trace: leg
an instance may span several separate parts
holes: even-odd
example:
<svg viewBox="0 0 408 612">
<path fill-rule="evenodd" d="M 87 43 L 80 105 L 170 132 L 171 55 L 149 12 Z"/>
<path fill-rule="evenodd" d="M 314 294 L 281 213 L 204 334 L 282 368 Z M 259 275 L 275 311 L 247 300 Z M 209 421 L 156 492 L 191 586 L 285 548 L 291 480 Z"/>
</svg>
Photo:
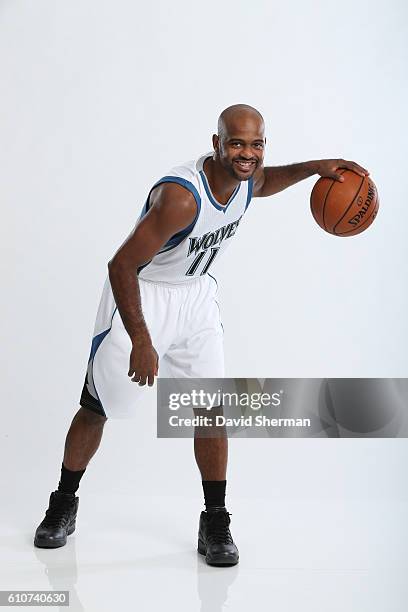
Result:
<svg viewBox="0 0 408 612">
<path fill-rule="evenodd" d="M 84 470 L 100 445 L 104 426 L 107 418 L 82 406 L 75 415 L 69 429 L 66 437 L 63 461 L 66 468 L 73 471 Z"/>
<path fill-rule="evenodd" d="M 192 285 L 183 299 L 183 305 L 188 304 L 188 312 L 193 313 L 185 322 L 184 332 L 177 343 L 170 346 L 161 359 L 161 374 L 166 378 L 210 379 L 210 386 L 221 385 L 224 372 L 223 333 L 219 308 L 216 298 L 216 287 L 210 277 L 203 276 L 200 282 Z M 215 565 L 234 565 L 238 563 L 239 553 L 229 530 L 230 516 L 225 507 L 225 494 L 228 445 L 226 428 L 215 426 L 196 427 L 194 433 L 194 451 L 197 464 L 201 474 L 206 504 L 206 511 L 201 512 L 198 539 L 198 552 L 204 555 L 208 564 Z M 223 413 L 221 407 L 216 407 L 209 411 L 204 411 L 207 417 Z M 201 408 L 193 413 L 204 413 Z"/>
<path fill-rule="evenodd" d="M 64 488 L 51 492 L 49 507 L 43 520 L 36 530 L 34 544 L 39 547 L 46 548 L 57 548 L 66 544 L 67 536 L 75 531 L 76 522 L 79 500 L 72 491 L 76 491 L 79 485 L 79 481 L 89 462 L 99 446 L 103 431 L 103 427 L 107 419 L 86 408 L 81 407 L 74 417 L 66 437 L 60 486 Z"/>
<path fill-rule="evenodd" d="M 225 507 L 225 493 L 228 450 L 228 440 L 225 426 L 221 427 L 215 427 L 210 425 L 206 427 L 195 427 L 194 448 L 196 461 L 201 473 L 205 499 L 206 511 L 201 512 L 198 539 L 198 552 L 204 555 L 208 564 L 217 566 L 234 565 L 239 561 L 239 552 L 232 538 L 229 527 L 230 521 L 229 514 Z M 218 407 L 211 410 L 207 415 L 212 417 L 216 414 L 222 414 L 222 408 Z"/>
<path fill-rule="evenodd" d="M 194 448 L 195 458 L 203 481 L 226 481 L 226 476 L 228 453 L 228 440 L 225 427 L 218 427 L 214 428 L 210 426 L 206 427 L 195 427 Z M 215 408 L 207 414 L 213 417 L 216 415 L 222 414 L 222 410 Z M 202 411 L 198 410 L 194 414 L 202 414 Z"/>
<path fill-rule="evenodd" d="M 222 481 L 226 480 L 226 474 L 228 451 L 228 438 L 204 438 L 194 437 L 194 448 L 195 458 L 203 481 Z"/>
<path fill-rule="evenodd" d="M 228 454 L 228 442 L 226 426 L 215 426 L 215 418 L 223 415 L 223 410 L 221 406 L 212 408 L 210 411 L 206 411 L 205 416 L 210 419 L 210 424 L 205 426 L 196 426 L 194 433 L 194 451 L 197 464 L 201 474 L 205 501 L 206 510 L 225 506 L 226 473 Z M 194 412 L 195 416 L 202 415 L 203 411 L 197 408 Z"/>
</svg>

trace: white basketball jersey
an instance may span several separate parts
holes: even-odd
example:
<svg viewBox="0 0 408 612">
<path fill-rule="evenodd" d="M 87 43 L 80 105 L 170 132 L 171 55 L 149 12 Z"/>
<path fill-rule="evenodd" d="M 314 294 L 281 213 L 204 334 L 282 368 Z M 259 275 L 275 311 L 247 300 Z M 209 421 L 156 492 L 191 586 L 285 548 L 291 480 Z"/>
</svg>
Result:
<svg viewBox="0 0 408 612">
<path fill-rule="evenodd" d="M 169 182 L 180 184 L 192 193 L 197 205 L 197 213 L 193 222 L 187 227 L 173 236 L 151 260 L 137 270 L 141 279 L 171 283 L 185 283 L 199 276 L 209 273 L 213 264 L 230 243 L 249 204 L 252 196 L 253 178 L 240 182 L 225 205 L 219 204 L 214 197 L 203 169 L 204 161 L 214 153 L 209 152 L 198 159 L 173 168 L 165 176 L 155 183 L 150 191 L 141 213 L 140 219 L 149 211 L 149 201 L 152 190 L 159 184 Z"/>
</svg>

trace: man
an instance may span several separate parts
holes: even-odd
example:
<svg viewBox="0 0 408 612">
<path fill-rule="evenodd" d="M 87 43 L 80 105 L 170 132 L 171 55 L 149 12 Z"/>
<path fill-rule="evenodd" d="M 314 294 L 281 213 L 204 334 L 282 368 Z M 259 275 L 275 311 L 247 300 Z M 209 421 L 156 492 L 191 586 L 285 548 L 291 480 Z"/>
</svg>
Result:
<svg viewBox="0 0 408 612">
<path fill-rule="evenodd" d="M 86 377 L 80 401 L 81 407 L 74 418 L 67 435 L 59 485 L 51 495 L 45 518 L 36 530 L 35 546 L 52 548 L 64 545 L 68 535 L 74 531 L 79 499 L 75 494 L 84 471 L 99 446 L 106 418 L 126 418 L 135 414 L 146 384 L 152 386 L 156 375 L 173 378 L 220 378 L 224 376 L 223 353 L 223 332 L 217 300 L 217 283 L 210 273 L 212 265 L 232 240 L 252 197 L 268 197 L 314 174 L 343 181 L 337 169 L 347 168 L 363 176 L 369 172 L 355 163 L 343 160 L 319 160 L 279 167 L 263 167 L 265 140 L 263 119 L 257 109 L 240 103 L 224 110 L 218 119 L 218 134 L 213 136 L 213 152 L 173 169 L 152 187 L 135 228 L 108 264 L 108 273 L 98 311 Z M 194 437 L 195 456 L 201 475 L 206 509 L 200 516 L 198 550 L 211 565 L 235 565 L 239 557 L 229 529 L 230 519 L 225 504 L 227 453 L 227 437 Z"/>
</svg>

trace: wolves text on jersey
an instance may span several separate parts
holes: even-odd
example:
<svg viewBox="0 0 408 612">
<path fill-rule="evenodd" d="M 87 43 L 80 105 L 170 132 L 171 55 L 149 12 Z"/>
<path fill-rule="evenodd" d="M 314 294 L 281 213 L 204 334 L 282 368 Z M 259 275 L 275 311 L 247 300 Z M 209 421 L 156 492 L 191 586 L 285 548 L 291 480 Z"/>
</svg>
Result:
<svg viewBox="0 0 408 612">
<path fill-rule="evenodd" d="M 200 274 L 201 275 L 206 273 L 218 253 L 221 243 L 234 235 L 242 217 L 242 215 L 236 221 L 228 223 L 228 224 L 212 232 L 208 232 L 200 237 L 189 237 L 190 242 L 187 257 L 194 253 L 196 256 L 185 274 L 191 276 L 195 274 L 208 249 L 211 249 L 209 257 Z"/>
<path fill-rule="evenodd" d="M 237 227 L 242 217 L 242 214 L 239 219 L 220 228 L 213 232 L 208 232 L 199 238 L 195 237 L 189 237 L 190 243 L 187 257 L 192 253 L 197 254 L 201 249 L 205 250 L 218 244 L 234 235 Z"/>
</svg>

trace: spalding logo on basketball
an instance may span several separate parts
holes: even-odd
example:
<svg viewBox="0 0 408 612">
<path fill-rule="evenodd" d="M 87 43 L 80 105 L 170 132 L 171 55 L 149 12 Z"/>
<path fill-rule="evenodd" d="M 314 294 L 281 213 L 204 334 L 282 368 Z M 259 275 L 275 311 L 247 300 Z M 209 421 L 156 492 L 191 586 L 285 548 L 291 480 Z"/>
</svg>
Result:
<svg viewBox="0 0 408 612">
<path fill-rule="evenodd" d="M 377 189 L 372 179 L 368 176 L 363 177 L 350 170 L 344 170 L 340 172 L 344 178 L 343 182 L 328 178 L 320 178 L 313 187 L 310 200 L 312 214 L 317 223 L 327 232 L 337 236 L 351 236 L 361 233 L 371 225 L 377 214 L 379 206 L 379 201 Z"/>
</svg>

